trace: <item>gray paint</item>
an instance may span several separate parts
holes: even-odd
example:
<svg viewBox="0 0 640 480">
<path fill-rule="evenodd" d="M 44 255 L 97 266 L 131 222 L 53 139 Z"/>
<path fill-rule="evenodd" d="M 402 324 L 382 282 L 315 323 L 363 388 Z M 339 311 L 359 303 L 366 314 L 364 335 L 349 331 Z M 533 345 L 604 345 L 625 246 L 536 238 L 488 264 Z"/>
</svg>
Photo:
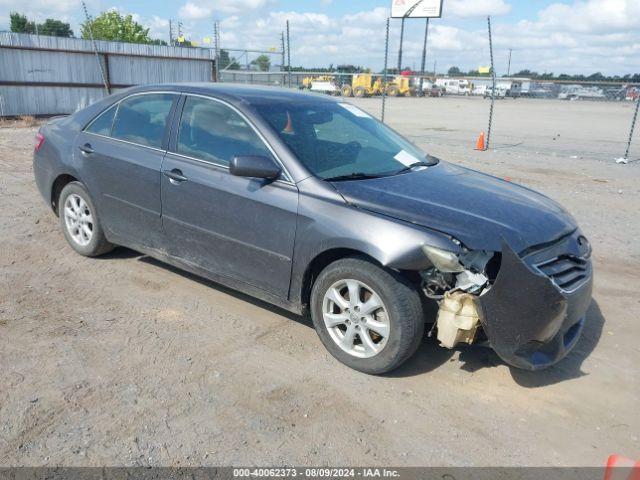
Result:
<svg viewBox="0 0 640 480">
<path fill-rule="evenodd" d="M 459 170 L 445 163 L 419 171 L 379 179 L 331 183 L 313 177 L 252 107 L 261 102 L 295 102 L 304 97 L 332 103 L 330 98 L 276 89 L 222 85 L 189 84 L 138 87 L 105 99 L 67 118 L 50 122 L 41 129 L 47 140 L 33 159 L 37 186 L 47 202 L 52 202 L 52 186 L 60 175 L 71 175 L 87 185 L 109 241 L 129 247 L 296 312 L 302 312 L 312 265 L 318 259 L 344 251 L 366 256 L 383 267 L 402 272 L 418 272 L 432 266 L 421 248 L 428 245 L 459 253 L 462 247 L 456 238 L 474 249 L 506 252 L 513 243 L 523 257 L 533 252 L 544 252 L 548 244 L 557 245 L 558 237 L 571 233 L 572 244 L 582 236 L 572 217 L 554 202 L 527 189 L 468 170 Z M 174 153 L 180 108 L 188 94 L 207 96 L 228 104 L 247 118 L 269 145 L 286 174 L 275 182 L 232 176 L 227 168 Z M 93 117 L 126 95 L 150 91 L 180 92 L 165 137 L 163 149 L 151 149 L 81 132 Z M 590 297 L 591 269 L 579 295 L 563 295 L 570 321 L 583 317 Z M 498 306 L 525 306 L 542 300 L 530 297 L 526 288 L 497 290 Z M 486 331 L 499 341 L 500 324 L 513 317 L 497 314 L 483 319 Z M 558 327 L 557 314 L 545 313 L 526 321 L 537 322 L 536 331 L 547 331 L 544 325 Z M 531 275 L 544 285 L 543 291 L 556 291 L 551 279 L 534 271 Z M 544 346 L 551 358 L 562 358 L 574 344 L 556 353 L 552 344 Z M 86 157 L 77 148 L 89 141 L 96 152 Z M 501 348 L 503 358 L 516 366 L 516 362 Z M 169 173 L 179 174 L 180 181 L 171 181 Z M 513 272 L 499 271 L 503 279 Z M 415 276 L 407 275 L 407 281 L 415 283 Z M 499 311 L 488 303 L 486 310 Z"/>
</svg>

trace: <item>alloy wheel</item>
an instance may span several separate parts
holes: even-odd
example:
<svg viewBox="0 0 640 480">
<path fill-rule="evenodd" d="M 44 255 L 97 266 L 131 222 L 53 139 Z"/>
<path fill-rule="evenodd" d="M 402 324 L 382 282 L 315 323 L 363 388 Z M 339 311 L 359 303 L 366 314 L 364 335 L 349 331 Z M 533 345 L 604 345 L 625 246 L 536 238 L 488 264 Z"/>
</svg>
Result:
<svg viewBox="0 0 640 480">
<path fill-rule="evenodd" d="M 344 351 L 356 357 L 363 358 L 370 358 L 380 353 L 386 345 L 390 331 L 390 325 L 387 310 L 379 295 L 369 286 L 355 279 L 345 279 L 334 283 L 325 293 L 323 300 L 322 314 L 325 325 L 333 341 Z"/>
<path fill-rule="evenodd" d="M 64 219 L 67 230 L 72 239 L 80 246 L 87 246 L 91 241 L 93 234 L 94 223 L 92 214 L 86 201 L 79 195 L 72 193 L 66 199 L 64 205 Z"/>
</svg>

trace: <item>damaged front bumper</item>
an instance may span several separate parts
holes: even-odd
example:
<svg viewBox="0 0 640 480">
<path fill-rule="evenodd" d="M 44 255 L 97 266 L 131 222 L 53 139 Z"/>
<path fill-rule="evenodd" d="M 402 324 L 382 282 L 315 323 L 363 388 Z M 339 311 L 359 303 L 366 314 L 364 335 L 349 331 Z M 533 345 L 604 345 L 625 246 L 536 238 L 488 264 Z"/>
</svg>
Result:
<svg viewBox="0 0 640 480">
<path fill-rule="evenodd" d="M 582 257 L 568 253 L 562 245 L 546 248 L 542 261 L 537 251 L 521 258 L 505 243 L 503 243 L 501 266 L 493 286 L 484 294 L 476 298 L 481 324 L 491 346 L 502 359 L 509 364 L 522 369 L 535 370 L 551 366 L 566 356 L 577 343 L 584 325 L 586 313 L 591 301 L 592 285 L 592 267 L 588 255 Z"/>
</svg>

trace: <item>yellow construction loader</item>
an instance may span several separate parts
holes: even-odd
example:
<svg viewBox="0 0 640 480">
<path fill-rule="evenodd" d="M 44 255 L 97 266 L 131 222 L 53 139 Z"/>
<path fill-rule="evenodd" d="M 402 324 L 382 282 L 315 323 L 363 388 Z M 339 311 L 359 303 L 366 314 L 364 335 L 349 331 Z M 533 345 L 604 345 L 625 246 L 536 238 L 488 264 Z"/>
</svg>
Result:
<svg viewBox="0 0 640 480">
<path fill-rule="evenodd" d="M 346 97 L 354 96 L 360 98 L 369 96 L 382 94 L 382 82 L 379 78 L 374 81 L 372 73 L 363 73 L 361 74 L 354 74 L 351 79 L 351 83 L 346 83 L 342 85 L 341 90 L 342 95 Z"/>
<path fill-rule="evenodd" d="M 411 84 L 411 80 L 409 77 L 398 75 L 391 80 L 387 82 L 386 89 L 386 94 L 390 96 L 411 96 L 415 95 L 415 88 Z"/>
</svg>

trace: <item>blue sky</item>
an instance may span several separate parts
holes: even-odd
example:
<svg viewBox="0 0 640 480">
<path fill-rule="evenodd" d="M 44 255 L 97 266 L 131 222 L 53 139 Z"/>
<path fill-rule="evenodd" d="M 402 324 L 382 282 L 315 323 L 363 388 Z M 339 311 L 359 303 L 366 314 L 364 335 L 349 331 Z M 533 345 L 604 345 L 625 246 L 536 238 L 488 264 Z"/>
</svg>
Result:
<svg viewBox="0 0 640 480">
<path fill-rule="evenodd" d="M 427 63 L 432 69 L 435 60 L 439 73 L 454 65 L 468 71 L 490 63 L 485 16 L 492 15 L 496 71 L 506 73 L 509 48 L 513 50 L 511 72 L 526 68 L 540 72 L 625 74 L 640 72 L 640 0 L 444 0 L 443 18 L 431 21 Z M 150 29 L 153 36 L 168 39 L 168 19 L 180 20 L 188 37 L 197 40 L 210 36 L 214 19 L 221 21 L 222 47 L 265 49 L 279 45 L 279 36 L 288 18 L 292 24 L 292 63 L 309 67 L 348 63 L 381 69 L 384 53 L 384 24 L 392 0 L 192 0 L 164 1 L 86 0 L 92 15 L 111 8 L 130 14 Z M 0 0 L 0 29 L 7 29 L 9 11 L 17 10 L 39 20 L 49 17 L 65 19 L 77 31 L 82 18 L 80 2 L 76 0 Z M 419 67 L 424 27 L 423 19 L 407 20 L 403 65 Z M 392 20 L 390 65 L 396 64 L 400 20 Z"/>
</svg>

